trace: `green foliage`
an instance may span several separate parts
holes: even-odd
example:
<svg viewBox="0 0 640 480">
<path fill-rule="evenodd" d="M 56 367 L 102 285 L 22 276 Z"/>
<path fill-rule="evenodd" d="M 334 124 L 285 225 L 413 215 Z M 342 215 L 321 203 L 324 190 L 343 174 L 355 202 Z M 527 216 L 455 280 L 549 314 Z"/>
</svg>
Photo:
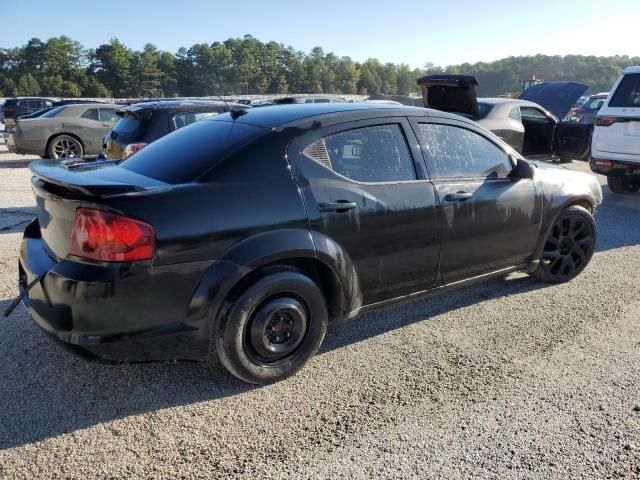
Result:
<svg viewBox="0 0 640 480">
<path fill-rule="evenodd" d="M 447 73 L 476 75 L 479 82 L 479 95 L 494 96 L 522 90 L 522 82 L 535 75 L 537 79 L 578 81 L 591 85 L 590 92 L 607 91 L 625 66 L 640 64 L 640 57 L 617 56 L 605 57 L 571 55 L 510 57 L 491 62 L 468 63 L 443 67 L 426 62 L 423 68 L 413 69 L 405 64 L 383 63 L 372 57 L 361 64 L 316 47 L 307 54 L 276 42 L 264 43 L 248 34 L 241 38 L 231 38 L 223 42 L 202 43 L 179 49 L 176 53 L 161 51 L 153 44 L 146 44 L 142 51 L 134 51 L 115 38 L 93 50 L 84 50 L 83 46 L 66 36 L 54 37 L 44 41 L 34 37 L 21 47 L 0 49 L 0 90 L 6 95 L 40 95 L 74 97 L 156 97 L 302 93 L 371 94 L 375 92 L 405 95 L 417 91 L 416 79 L 425 74 Z"/>
</svg>

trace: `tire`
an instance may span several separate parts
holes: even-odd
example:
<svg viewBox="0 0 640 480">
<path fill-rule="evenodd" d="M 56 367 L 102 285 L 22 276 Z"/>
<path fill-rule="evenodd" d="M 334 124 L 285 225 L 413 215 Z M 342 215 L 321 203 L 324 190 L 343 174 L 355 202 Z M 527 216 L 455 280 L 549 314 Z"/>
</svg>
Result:
<svg viewBox="0 0 640 480">
<path fill-rule="evenodd" d="M 225 368 L 233 375 L 246 382 L 257 384 L 267 384 L 283 380 L 299 371 L 319 348 L 325 336 L 328 320 L 326 300 L 320 288 L 308 277 L 299 270 L 284 268 L 268 270 L 242 292 L 223 307 L 213 334 L 218 357 Z"/>
<path fill-rule="evenodd" d="M 571 280 L 581 273 L 592 258 L 597 237 L 597 227 L 592 215 L 582 206 L 570 206 L 561 212 L 552 227 L 545 242 L 539 265 L 530 275 L 539 280 L 548 283 L 563 283 Z"/>
<path fill-rule="evenodd" d="M 84 154 L 82 143 L 77 139 L 68 135 L 59 135 L 52 138 L 49 142 L 47 149 L 47 156 L 52 159 L 77 158 L 82 158 Z"/>
<path fill-rule="evenodd" d="M 620 194 L 630 194 L 637 193 L 640 189 L 640 181 L 632 182 L 627 178 L 623 176 L 607 176 L 607 183 L 610 190 L 615 193 Z"/>
</svg>

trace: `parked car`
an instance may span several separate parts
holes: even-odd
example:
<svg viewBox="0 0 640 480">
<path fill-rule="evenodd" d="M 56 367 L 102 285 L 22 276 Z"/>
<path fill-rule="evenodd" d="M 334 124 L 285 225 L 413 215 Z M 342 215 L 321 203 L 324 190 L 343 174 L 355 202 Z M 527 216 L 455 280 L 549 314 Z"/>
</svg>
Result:
<svg viewBox="0 0 640 480">
<path fill-rule="evenodd" d="M 19 97 L 15 98 L 10 98 L 6 99 L 3 105 L 3 113 L 5 128 L 8 131 L 14 128 L 16 123 L 16 119 L 23 115 L 26 115 L 52 106 L 55 100 L 56 99 L 37 97 Z"/>
<path fill-rule="evenodd" d="M 38 216 L 25 230 L 19 265 L 19 287 L 33 321 L 59 340 L 111 360 L 206 359 L 214 351 L 231 374 L 251 383 L 270 383 L 294 374 L 318 350 L 330 322 L 513 271 L 524 271 L 545 282 L 567 282 L 580 273 L 590 261 L 597 237 L 592 211 L 601 202 L 602 192 L 595 176 L 523 159 L 498 137 L 463 117 L 422 108 L 358 103 L 331 103 L 251 109 L 242 114 L 225 114 L 199 121 L 160 139 L 124 161 L 78 164 L 70 168 L 50 160 L 31 163 Z"/>
<path fill-rule="evenodd" d="M 571 114 L 572 115 L 571 120 L 586 124 L 594 124 L 598 112 L 604 103 L 608 95 L 608 91 L 590 96 L 587 101 L 580 106 L 574 109 Z"/>
<path fill-rule="evenodd" d="M 52 106 L 48 107 L 42 109 L 29 114 L 19 116 L 19 120 L 25 119 L 36 118 L 41 116 L 51 110 L 57 107 L 66 105 L 75 104 L 86 104 L 107 103 L 111 102 L 106 102 L 93 100 L 83 99 L 66 99 L 62 100 L 53 102 Z"/>
<path fill-rule="evenodd" d="M 560 121 L 588 86 L 583 84 L 571 82 L 545 82 L 532 85 L 521 94 L 519 99 L 497 98 L 477 98 L 475 89 L 477 82 L 474 76 L 460 75 L 432 75 L 417 79 L 423 94 L 423 102 L 426 107 L 461 114 L 473 120 L 502 138 L 518 152 L 527 157 L 550 157 L 584 159 L 588 158 L 591 132 L 590 127 L 572 122 L 564 122 Z"/>
<path fill-rule="evenodd" d="M 607 176 L 608 186 L 613 193 L 625 194 L 638 192 L 640 188 L 640 66 L 626 68 L 616 82 L 597 115 L 593 136 L 592 156 L 590 166 L 593 171 Z"/>
<path fill-rule="evenodd" d="M 346 102 L 346 99 L 339 97 L 323 97 L 315 96 L 297 95 L 292 96 L 288 96 L 279 98 L 273 100 L 273 103 L 278 105 L 283 104 L 297 104 L 320 103 L 342 103 Z"/>
<path fill-rule="evenodd" d="M 167 134 L 198 120 L 229 111 L 230 108 L 244 109 L 251 108 L 241 104 L 230 104 L 219 101 L 193 100 L 165 100 L 159 101 L 139 103 L 115 110 L 119 120 L 105 136 L 103 142 L 103 156 L 109 159 L 118 159 L 125 158 L 140 150 L 150 143 Z"/>
<path fill-rule="evenodd" d="M 102 140 L 106 132 L 110 130 L 118 117 L 115 112 L 115 105 L 98 103 L 92 104 L 68 105 L 57 107 L 36 118 L 28 119 L 19 119 L 14 131 L 5 136 L 8 149 L 14 153 L 23 154 L 39 155 L 45 158 L 59 159 L 68 158 L 79 158 L 84 156 L 96 155 L 102 151 Z"/>
</svg>

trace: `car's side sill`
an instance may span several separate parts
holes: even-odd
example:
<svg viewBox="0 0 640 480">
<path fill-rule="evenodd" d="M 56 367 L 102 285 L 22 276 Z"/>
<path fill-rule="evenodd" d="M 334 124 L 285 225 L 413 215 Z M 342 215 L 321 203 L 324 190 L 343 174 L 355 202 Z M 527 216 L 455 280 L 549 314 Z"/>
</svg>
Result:
<svg viewBox="0 0 640 480">
<path fill-rule="evenodd" d="M 480 275 L 467 279 L 454 282 L 444 285 L 387 300 L 382 301 L 360 307 L 346 314 L 344 318 L 346 320 L 353 318 L 360 314 L 390 307 L 428 297 L 437 295 L 489 279 L 502 276 L 515 271 L 529 270 L 529 263 L 522 264 L 497 270 L 492 272 Z"/>
</svg>

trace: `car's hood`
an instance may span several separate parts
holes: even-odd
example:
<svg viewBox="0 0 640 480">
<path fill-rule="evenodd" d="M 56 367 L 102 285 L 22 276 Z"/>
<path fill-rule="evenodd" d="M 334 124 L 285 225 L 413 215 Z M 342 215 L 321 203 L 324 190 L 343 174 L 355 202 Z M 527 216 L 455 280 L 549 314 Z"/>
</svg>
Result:
<svg viewBox="0 0 640 480">
<path fill-rule="evenodd" d="M 558 119 L 562 119 L 568 113 L 570 109 L 590 86 L 580 83 L 574 82 L 544 82 L 532 85 L 523 91 L 518 98 L 536 103 L 553 113 Z"/>
<path fill-rule="evenodd" d="M 479 117 L 476 90 L 478 83 L 475 77 L 467 75 L 451 75 L 443 74 L 441 75 L 430 75 L 419 78 L 417 82 L 421 88 L 423 96 L 423 103 L 425 107 L 443 111 L 468 115 L 474 118 Z"/>
</svg>

